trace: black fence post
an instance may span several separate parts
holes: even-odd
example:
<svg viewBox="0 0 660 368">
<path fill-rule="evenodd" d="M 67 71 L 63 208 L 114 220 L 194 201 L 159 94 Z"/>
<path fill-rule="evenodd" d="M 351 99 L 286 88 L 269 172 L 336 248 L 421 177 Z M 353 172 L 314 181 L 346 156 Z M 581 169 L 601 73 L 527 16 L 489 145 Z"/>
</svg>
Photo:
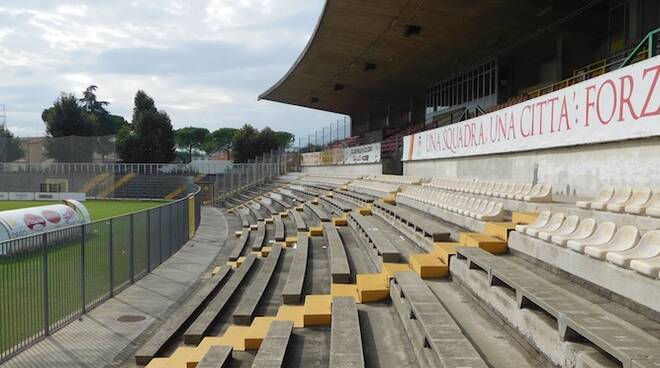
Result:
<svg viewBox="0 0 660 368">
<path fill-rule="evenodd" d="M 162 221 L 163 223 L 162 215 L 163 217 L 163 212 L 162 210 L 163 206 L 159 207 L 158 206 L 159 214 L 159 242 L 158 246 L 159 252 L 159 265 L 163 263 L 162 245 L 164 237 L 163 236 Z"/>
<path fill-rule="evenodd" d="M 147 273 L 151 273 L 151 209 L 147 210 L 147 227 L 146 225 L 147 231 L 146 241 L 147 245 Z"/>
<path fill-rule="evenodd" d="M 43 307 L 44 329 L 44 333 L 46 336 L 50 335 L 49 308 L 49 278 L 48 255 L 48 237 L 46 232 L 42 236 L 42 246 L 43 278 L 43 296 Z"/>
<path fill-rule="evenodd" d="M 80 257 L 81 279 L 80 287 L 81 295 L 81 316 L 86 313 L 86 309 L 85 276 L 85 248 L 86 236 L 85 231 L 87 225 L 83 224 L 81 227 L 81 240 Z"/>
<path fill-rule="evenodd" d="M 135 268 L 135 262 L 134 239 L 134 214 L 129 214 L 129 237 L 130 235 L 129 244 L 129 251 L 130 273 L 130 284 L 134 284 Z"/>
<path fill-rule="evenodd" d="M 110 272 L 109 276 L 110 286 L 110 294 L 109 292 L 110 297 L 114 297 L 114 269 L 113 234 L 113 221 L 111 218 L 108 223 L 109 233 L 109 258 Z"/>
</svg>

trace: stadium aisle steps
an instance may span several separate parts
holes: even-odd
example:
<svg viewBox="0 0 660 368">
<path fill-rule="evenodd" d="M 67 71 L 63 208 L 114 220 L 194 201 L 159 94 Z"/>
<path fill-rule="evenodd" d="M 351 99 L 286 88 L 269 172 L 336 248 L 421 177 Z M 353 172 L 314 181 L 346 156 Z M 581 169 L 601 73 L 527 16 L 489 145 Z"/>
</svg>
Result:
<svg viewBox="0 0 660 368">
<path fill-rule="evenodd" d="M 305 280 L 308 260 L 309 237 L 304 233 L 298 233 L 298 240 L 296 244 L 294 258 L 289 270 L 285 286 L 282 292 L 283 304 L 300 304 L 303 294 L 303 288 Z"/>
</svg>

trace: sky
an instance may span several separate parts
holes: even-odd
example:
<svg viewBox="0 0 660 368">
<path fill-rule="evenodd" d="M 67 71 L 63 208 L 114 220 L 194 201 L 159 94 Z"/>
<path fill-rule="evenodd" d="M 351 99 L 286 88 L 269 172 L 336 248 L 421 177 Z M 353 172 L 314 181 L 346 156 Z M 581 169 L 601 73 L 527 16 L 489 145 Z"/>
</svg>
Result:
<svg viewBox="0 0 660 368">
<path fill-rule="evenodd" d="M 168 112 L 175 128 L 198 126 L 213 130 L 223 127 L 239 127 L 248 122 L 261 129 L 266 126 L 305 136 L 344 117 L 340 115 L 267 101 L 257 101 L 257 96 L 282 77 L 300 54 L 312 33 L 325 0 L 127 0 L 71 2 L 64 0 L 1 0 L 0 5 L 0 104 L 6 105 L 7 127 L 18 136 L 41 136 L 45 134 L 41 114 L 63 92 L 75 93 L 78 97 L 86 87 L 93 84 L 98 86 L 97 97 L 110 102 L 109 110 L 130 120 L 134 95 L 139 88 L 154 98 L 158 107 Z"/>
</svg>

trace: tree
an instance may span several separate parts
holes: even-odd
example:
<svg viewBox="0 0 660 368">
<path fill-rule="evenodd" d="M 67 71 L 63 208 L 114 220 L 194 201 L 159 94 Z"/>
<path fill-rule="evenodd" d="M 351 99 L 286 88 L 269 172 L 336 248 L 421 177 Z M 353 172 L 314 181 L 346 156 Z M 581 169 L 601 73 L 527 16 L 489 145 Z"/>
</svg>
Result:
<svg viewBox="0 0 660 368">
<path fill-rule="evenodd" d="M 275 134 L 279 144 L 279 147 L 283 148 L 287 148 L 291 147 L 295 140 L 295 136 L 291 133 L 283 131 L 276 131 Z"/>
<path fill-rule="evenodd" d="M 231 148 L 233 138 L 237 131 L 237 129 L 233 128 L 221 128 L 211 133 L 203 147 L 204 151 L 209 154 L 217 152 L 226 151 L 230 150 Z"/>
<path fill-rule="evenodd" d="M 255 128 L 248 124 L 246 124 L 234 134 L 232 141 L 232 153 L 234 162 L 243 163 L 257 156 L 256 137 L 258 132 Z"/>
<path fill-rule="evenodd" d="M 132 123 L 119 130 L 117 141 L 117 150 L 121 158 L 126 162 L 141 162 L 164 163 L 173 161 L 175 157 L 175 141 L 174 134 L 170 118 L 166 112 L 157 110 L 154 100 L 143 91 L 138 91 L 135 96 Z"/>
<path fill-rule="evenodd" d="M 0 161 L 6 162 L 10 162 L 18 160 L 24 157 L 24 152 L 21 146 L 21 143 L 19 139 L 14 137 L 14 135 L 7 129 L 3 126 L 0 126 Z"/>
<path fill-rule="evenodd" d="M 72 94 L 67 94 L 63 93 L 54 103 L 52 107 L 44 110 L 42 114 L 42 119 L 46 126 L 46 132 L 49 137 L 61 139 L 47 139 L 45 146 L 48 156 L 58 162 L 92 162 L 94 151 L 94 144 L 72 144 L 72 140 L 68 141 L 59 137 L 81 136 L 86 137 L 94 136 L 97 130 L 98 121 L 95 115 L 86 111 L 79 105 L 76 97 Z"/>
<path fill-rule="evenodd" d="M 188 156 L 189 162 L 192 162 L 193 151 L 201 149 L 207 141 L 209 137 L 210 133 L 207 129 L 203 128 L 191 127 L 185 127 L 187 128 L 182 128 L 175 131 L 175 137 L 176 145 L 181 149 L 183 149 L 188 152 Z"/>
<path fill-rule="evenodd" d="M 109 105 L 109 102 L 105 101 L 98 101 L 95 92 L 98 88 L 97 86 L 91 84 L 83 93 L 83 97 L 79 101 L 83 109 L 87 112 L 92 113 L 96 115 L 110 115 L 104 107 Z"/>
<path fill-rule="evenodd" d="M 294 139 L 292 134 L 285 132 L 274 132 L 271 128 L 267 127 L 259 131 L 247 124 L 240 129 L 235 134 L 232 141 L 232 152 L 235 162 L 245 162 L 270 151 L 286 147 Z"/>
</svg>

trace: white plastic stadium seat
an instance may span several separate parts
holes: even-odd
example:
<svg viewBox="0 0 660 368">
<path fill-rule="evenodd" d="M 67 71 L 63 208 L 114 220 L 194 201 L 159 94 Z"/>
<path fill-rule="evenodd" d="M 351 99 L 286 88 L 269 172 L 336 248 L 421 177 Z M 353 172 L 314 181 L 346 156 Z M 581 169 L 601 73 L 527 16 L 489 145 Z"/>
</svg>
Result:
<svg viewBox="0 0 660 368">
<path fill-rule="evenodd" d="M 614 187 L 607 187 L 603 189 L 596 197 L 591 200 L 587 201 L 580 201 L 576 202 L 576 207 L 584 209 L 590 209 L 592 203 L 597 202 L 602 202 L 606 203 L 611 199 L 614 194 Z"/>
<path fill-rule="evenodd" d="M 545 226 L 538 228 L 527 228 L 525 232 L 526 234 L 537 238 L 539 233 L 544 231 L 547 232 L 551 232 L 556 230 L 563 224 L 565 217 L 564 213 L 559 212 L 553 214 Z"/>
<path fill-rule="evenodd" d="M 651 190 L 648 188 L 641 188 L 633 191 L 632 195 L 626 202 L 618 204 L 611 203 L 606 206 L 607 210 L 611 212 L 621 213 L 624 212 L 627 206 L 637 206 L 646 203 L 650 199 L 651 195 Z"/>
<path fill-rule="evenodd" d="M 566 235 L 574 232 L 579 224 L 580 220 L 578 216 L 574 215 L 570 215 L 572 216 L 568 216 L 560 227 L 553 231 L 542 231 L 538 233 L 538 238 L 545 241 L 550 241 L 553 235 Z"/>
<path fill-rule="evenodd" d="M 585 239 L 581 240 L 571 240 L 567 241 L 566 246 L 570 249 L 579 253 L 583 253 L 586 246 L 591 246 L 602 245 L 608 243 L 613 237 L 615 233 L 616 229 L 616 224 L 610 221 L 606 221 L 599 224 L 593 234 L 589 237 Z"/>
<path fill-rule="evenodd" d="M 532 228 L 540 228 L 546 225 L 550 218 L 551 214 L 551 212 L 546 210 L 539 213 L 538 217 L 537 217 L 536 221 L 530 224 L 522 224 L 516 225 L 515 230 L 522 233 L 525 233 L 527 229 Z"/>
<path fill-rule="evenodd" d="M 502 202 L 490 202 L 491 204 L 495 203 L 492 207 L 489 205 L 483 214 L 476 215 L 477 220 L 486 221 L 501 221 L 504 215 L 503 206 Z"/>
<path fill-rule="evenodd" d="M 596 201 L 591 203 L 591 208 L 597 210 L 606 210 L 608 204 L 620 204 L 624 203 L 629 200 L 632 194 L 632 189 L 629 187 L 619 188 L 615 189 L 615 192 L 611 199 L 607 201 Z"/>
<path fill-rule="evenodd" d="M 607 261 L 621 267 L 628 268 L 632 260 L 639 259 L 648 259 L 660 256 L 660 230 L 655 230 L 644 234 L 636 246 L 628 250 L 617 252 L 609 252 L 606 257 Z"/>
<path fill-rule="evenodd" d="M 562 246 L 566 246 L 566 243 L 570 240 L 582 240 L 587 238 L 592 235 L 596 227 L 596 221 L 592 218 L 588 218 L 581 221 L 579 225 L 575 231 L 569 234 L 561 235 L 554 235 L 551 237 L 551 241 L 556 244 Z"/>
<path fill-rule="evenodd" d="M 660 217 L 660 193 L 655 193 L 653 196 L 645 206 L 645 211 L 644 211 L 647 216 L 658 217 Z"/>
<path fill-rule="evenodd" d="M 636 271 L 641 274 L 657 279 L 660 278 L 660 255 L 652 258 L 646 259 L 638 259 L 630 261 L 630 268 Z"/>
<path fill-rule="evenodd" d="M 640 238 L 640 234 L 638 228 L 630 225 L 627 225 L 620 228 L 609 242 L 598 245 L 589 245 L 584 248 L 584 254 L 596 259 L 605 260 L 608 252 L 613 251 L 624 251 L 630 249 L 636 245 Z"/>
<path fill-rule="evenodd" d="M 527 202 L 539 203 L 543 203 L 552 202 L 552 189 L 551 185 L 542 184 L 537 191 L 532 191 L 527 195 L 523 196 L 523 200 Z"/>
<path fill-rule="evenodd" d="M 533 193 L 534 186 L 531 184 L 525 184 L 522 189 L 518 193 L 513 196 L 513 199 L 518 200 L 524 200 L 524 197 Z"/>
</svg>

